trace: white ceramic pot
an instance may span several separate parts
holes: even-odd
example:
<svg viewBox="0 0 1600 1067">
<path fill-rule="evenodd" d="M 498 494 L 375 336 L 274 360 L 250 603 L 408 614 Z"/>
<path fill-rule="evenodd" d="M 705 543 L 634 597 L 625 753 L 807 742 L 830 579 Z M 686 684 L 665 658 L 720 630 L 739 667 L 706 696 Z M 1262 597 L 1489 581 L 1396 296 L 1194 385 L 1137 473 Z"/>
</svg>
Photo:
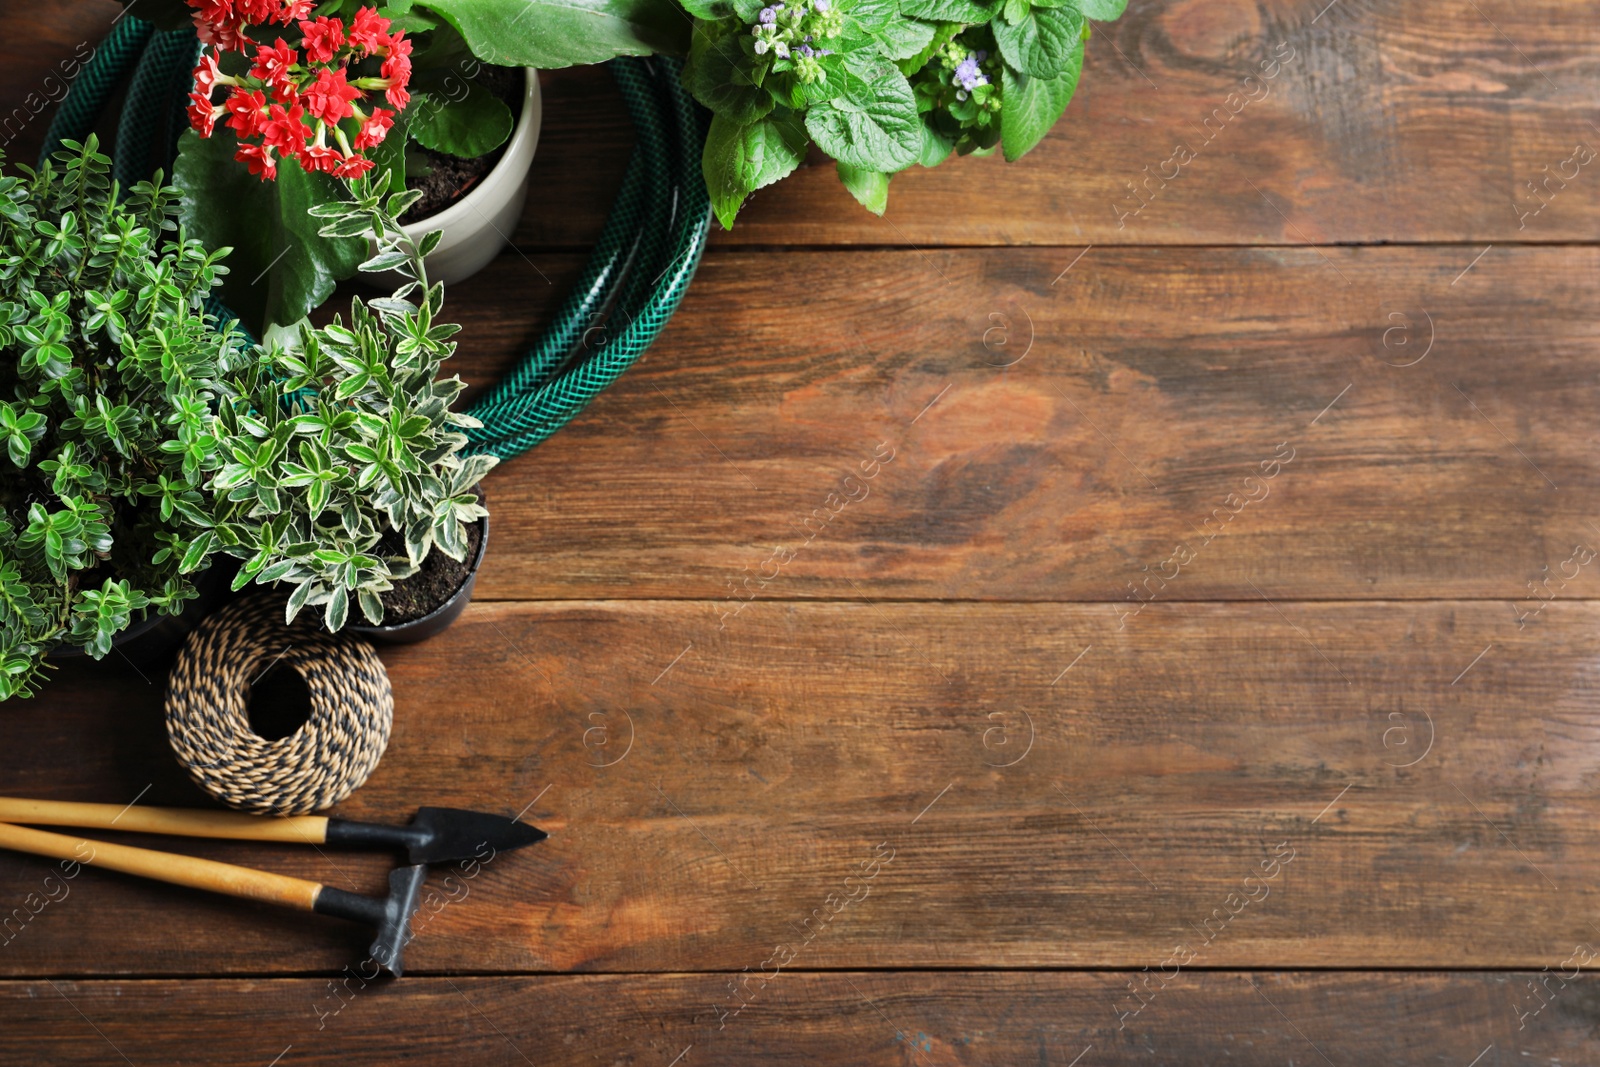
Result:
<svg viewBox="0 0 1600 1067">
<path fill-rule="evenodd" d="M 526 86 L 520 113 L 501 158 L 472 191 L 444 210 L 403 227 L 413 241 L 436 229 L 444 233 L 438 246 L 427 256 L 426 265 L 430 282 L 443 282 L 448 286 L 466 279 L 488 265 L 508 241 L 520 217 L 527 195 L 527 178 L 539 137 L 542 118 L 542 105 L 537 70 L 526 67 Z"/>
</svg>

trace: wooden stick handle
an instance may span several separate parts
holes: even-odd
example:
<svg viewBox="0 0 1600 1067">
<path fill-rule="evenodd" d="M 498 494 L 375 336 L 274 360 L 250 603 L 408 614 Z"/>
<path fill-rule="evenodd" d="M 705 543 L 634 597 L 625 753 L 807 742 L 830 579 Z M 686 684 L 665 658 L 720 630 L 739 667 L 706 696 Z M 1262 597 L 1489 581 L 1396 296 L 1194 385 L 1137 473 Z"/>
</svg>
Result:
<svg viewBox="0 0 1600 1067">
<path fill-rule="evenodd" d="M 311 911 L 323 886 L 315 882 L 205 859 L 85 839 L 0 823 L 0 847 L 114 870 L 164 882 Z"/>
<path fill-rule="evenodd" d="M 323 816 L 273 817 L 233 812 L 145 807 L 0 797 L 0 822 L 33 825 L 53 825 L 184 836 L 310 844 L 325 843 L 328 818 Z"/>
</svg>

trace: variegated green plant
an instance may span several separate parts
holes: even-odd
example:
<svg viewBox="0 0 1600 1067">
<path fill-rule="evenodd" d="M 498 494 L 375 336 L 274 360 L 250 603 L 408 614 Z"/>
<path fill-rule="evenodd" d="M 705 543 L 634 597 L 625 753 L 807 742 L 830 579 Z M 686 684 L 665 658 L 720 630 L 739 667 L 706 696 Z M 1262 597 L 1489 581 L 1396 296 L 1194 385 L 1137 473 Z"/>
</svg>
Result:
<svg viewBox="0 0 1600 1067">
<path fill-rule="evenodd" d="M 464 456 L 465 430 L 478 422 L 451 408 L 465 384 L 457 377 L 438 377 L 459 326 L 438 321 L 443 302 L 442 284 L 428 285 L 422 259 L 440 239 L 436 231 L 415 245 L 395 221 L 421 193 L 385 194 L 383 184 L 360 178 L 350 185 L 352 200 L 314 206 L 326 237 L 368 237 L 377 251 L 361 269 L 402 274 L 406 282 L 391 297 L 352 302 L 350 317 L 321 328 L 301 325 L 293 338 L 265 349 L 249 367 L 230 379 L 216 418 L 222 463 L 211 480 L 212 526 L 198 552 L 220 551 L 244 560 L 235 582 L 292 585 L 287 611 L 291 619 L 306 605 L 322 606 L 326 626 L 333 631 L 345 625 L 353 600 L 369 623 L 380 624 L 385 616 L 380 594 L 414 573 L 434 549 L 460 561 L 467 548 L 466 528 L 485 514 L 474 488 L 496 461 L 491 455 Z"/>
</svg>

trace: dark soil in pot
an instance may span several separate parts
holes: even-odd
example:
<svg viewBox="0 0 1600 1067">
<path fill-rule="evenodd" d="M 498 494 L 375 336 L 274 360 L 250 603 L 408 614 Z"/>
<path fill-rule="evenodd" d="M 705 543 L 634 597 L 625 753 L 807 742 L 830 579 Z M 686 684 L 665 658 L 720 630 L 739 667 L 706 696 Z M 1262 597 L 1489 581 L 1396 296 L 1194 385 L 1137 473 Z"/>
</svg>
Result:
<svg viewBox="0 0 1600 1067">
<path fill-rule="evenodd" d="M 415 144 L 408 146 L 408 161 L 421 159 L 429 169 L 427 174 L 412 174 L 408 163 L 407 189 L 423 191 L 423 197 L 399 219 L 404 224 L 414 223 L 446 209 L 473 189 L 484 176 L 498 163 L 510 141 L 511 136 L 498 148 L 483 156 L 466 159 L 427 149 Z M 520 119 L 526 86 L 526 72 L 521 68 L 482 65 L 472 83 L 487 90 L 507 104 L 513 115 L 513 135 Z"/>
<path fill-rule="evenodd" d="M 393 588 L 378 595 L 384 607 L 383 626 L 393 626 L 421 619 L 443 605 L 466 581 L 478 556 L 479 546 L 483 535 L 482 522 L 474 522 L 466 532 L 467 550 L 462 561 L 452 559 L 436 547 L 430 552 L 415 575 L 395 583 Z M 380 551 L 387 551 L 380 542 Z M 398 552 L 404 553 L 403 545 Z"/>
</svg>

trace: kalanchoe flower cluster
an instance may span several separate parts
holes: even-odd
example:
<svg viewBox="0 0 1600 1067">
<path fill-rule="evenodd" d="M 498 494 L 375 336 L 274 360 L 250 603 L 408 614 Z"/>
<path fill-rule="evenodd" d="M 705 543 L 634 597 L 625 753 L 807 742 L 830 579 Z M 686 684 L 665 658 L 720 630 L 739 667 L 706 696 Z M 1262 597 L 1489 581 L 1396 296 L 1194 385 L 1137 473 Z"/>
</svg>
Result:
<svg viewBox="0 0 1600 1067">
<path fill-rule="evenodd" d="M 323 171 L 342 178 L 358 177 L 374 166 L 361 152 L 382 143 L 397 114 L 408 105 L 412 43 L 373 7 L 361 7 L 348 22 L 322 15 L 310 21 L 311 0 L 187 0 L 195 8 L 202 39 L 212 46 L 194 70 L 195 88 L 190 97 L 189 121 L 202 137 L 210 137 L 219 121 L 236 132 L 241 145 L 235 157 L 263 180 L 275 179 L 279 159 L 293 158 L 308 172 Z M 278 35 L 272 45 L 258 44 L 245 33 L 248 27 L 292 24 L 299 30 L 298 49 Z M 219 55 L 234 50 L 253 60 L 247 73 L 232 77 L 220 70 Z M 369 59 L 381 60 L 377 75 L 352 75 L 352 67 Z M 392 107 L 363 104 L 377 90 Z M 218 88 L 228 91 L 221 101 L 214 99 Z"/>
<path fill-rule="evenodd" d="M 836 35 L 843 28 L 843 17 L 829 0 L 812 0 L 810 7 L 797 4 L 791 7 L 780 1 L 760 10 L 751 31 L 754 41 L 753 50 L 757 56 L 771 56 L 776 61 L 791 61 L 797 78 L 803 83 L 810 84 L 827 78 L 818 60 L 834 53 L 818 45 Z"/>
</svg>

